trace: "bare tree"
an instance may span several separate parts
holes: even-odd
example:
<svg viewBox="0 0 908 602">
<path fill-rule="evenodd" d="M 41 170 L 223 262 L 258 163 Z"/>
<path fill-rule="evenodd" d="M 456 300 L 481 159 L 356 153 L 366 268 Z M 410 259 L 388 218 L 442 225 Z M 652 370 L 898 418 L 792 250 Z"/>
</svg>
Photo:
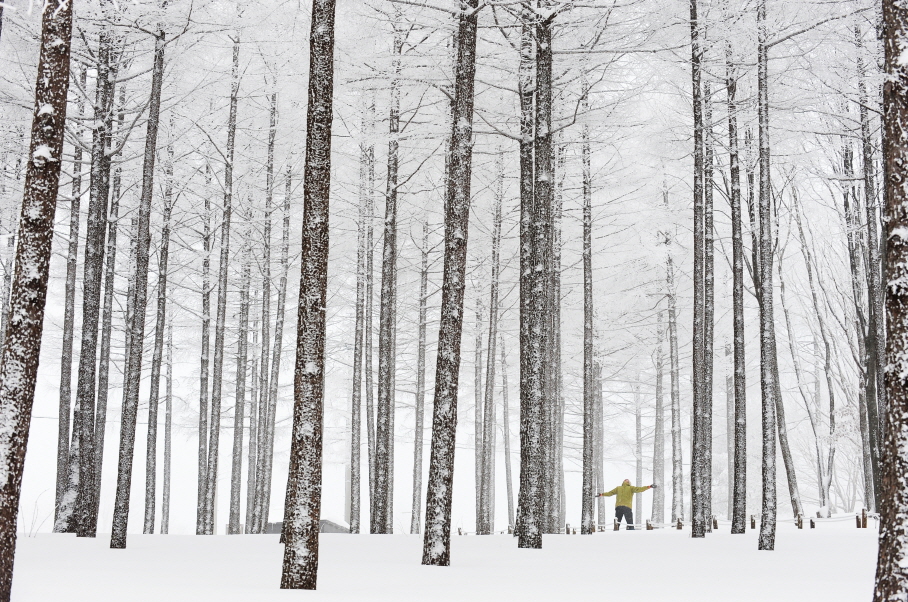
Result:
<svg viewBox="0 0 908 602">
<path fill-rule="evenodd" d="M 316 589 L 321 492 L 322 416 L 324 397 L 325 346 L 325 307 L 327 295 L 332 112 L 333 108 L 334 0 L 313 0 L 310 39 L 309 95 L 304 182 L 304 217 L 296 363 L 295 367 L 293 428 L 289 476 L 287 485 L 288 519 L 284 532 L 286 538 L 281 583 L 281 589 Z"/>
<path fill-rule="evenodd" d="M 470 185 L 472 161 L 472 132 L 475 76 L 478 0 L 466 0 L 459 14 L 457 54 L 449 156 L 450 162 L 445 194 L 445 246 L 440 325 L 438 339 L 430 465 L 427 487 L 426 515 L 422 564 L 446 566 L 450 564 L 450 536 L 458 383 L 462 329 L 470 200 Z"/>
<path fill-rule="evenodd" d="M 24 463 L 39 360 L 56 204 L 62 160 L 70 71 L 70 53 L 72 30 L 72 4 L 66 1 L 48 2 L 44 5 L 31 134 L 14 274 L 9 305 L 10 326 L 0 351 L 0 421 L 5 426 L 0 431 L 0 449 L 4 453 L 7 477 L 0 486 L 0 602 L 10 601 L 16 542 L 16 529 Z"/>
<path fill-rule="evenodd" d="M 423 221 L 423 227 L 421 250 L 420 285 L 418 322 L 416 401 L 414 435 L 414 453 L 413 486 L 411 517 L 411 534 L 420 534 L 422 502 L 423 451 L 426 375 L 425 376 L 426 361 L 427 312 L 428 294 L 429 256 L 428 221 Z"/>
</svg>

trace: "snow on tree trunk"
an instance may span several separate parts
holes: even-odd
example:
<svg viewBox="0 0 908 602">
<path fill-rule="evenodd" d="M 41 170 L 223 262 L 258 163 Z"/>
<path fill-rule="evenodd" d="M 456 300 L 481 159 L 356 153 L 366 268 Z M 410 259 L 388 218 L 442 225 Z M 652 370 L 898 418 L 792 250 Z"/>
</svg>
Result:
<svg viewBox="0 0 908 602">
<path fill-rule="evenodd" d="M 683 487 L 683 466 L 680 397 L 680 381 L 677 312 L 676 305 L 677 301 L 673 259 L 670 254 L 667 260 L 668 321 L 670 366 L 671 394 L 672 476 L 672 522 L 684 518 Z M 665 197 L 667 202 L 667 191 Z"/>
<path fill-rule="evenodd" d="M 361 466 L 361 425 L 363 352 L 365 300 L 365 236 L 369 194 L 364 185 L 366 181 L 366 162 L 360 160 L 360 179 L 357 230 L 357 260 L 356 265 L 357 273 L 353 369 L 351 405 L 351 461 L 350 514 L 349 518 L 350 532 L 356 534 L 360 533 Z M 364 153 L 365 144 L 361 142 L 361 160 Z"/>
<path fill-rule="evenodd" d="M 904 185 L 908 160 L 908 144 L 905 133 L 908 122 L 908 67 L 904 59 L 908 46 L 908 6 L 893 0 L 883 0 L 883 21 L 886 77 L 883 89 L 883 152 L 885 210 L 883 215 L 884 237 L 886 244 L 886 354 L 889 360 L 886 370 L 886 398 L 889 405 L 883 448 L 880 498 L 881 524 L 874 602 L 894 602 L 908 598 L 908 452 L 908 392 L 906 354 L 908 347 L 908 216 L 908 196 Z"/>
<path fill-rule="evenodd" d="M 759 550 L 773 550 L 776 530 L 776 397 L 778 390 L 776 379 L 776 355 L 772 277 L 773 243 L 771 220 L 770 158 L 767 77 L 767 62 L 766 0 L 758 0 L 757 9 L 758 49 L 758 135 L 760 178 L 759 183 L 759 263 L 760 285 L 759 289 L 761 369 L 762 425 L 762 506 L 758 545 Z"/>
<path fill-rule="evenodd" d="M 250 306 L 251 250 L 249 242 L 252 235 L 251 229 L 247 229 L 242 252 L 243 260 L 240 289 L 240 301 L 236 366 L 233 451 L 232 456 L 228 534 L 241 534 L 240 521 L 240 514 L 242 479 L 242 457 L 245 414 L 246 376 L 248 368 L 248 339 Z M 251 210 L 247 215 L 247 224 L 252 222 Z"/>
<path fill-rule="evenodd" d="M 331 135 L 333 96 L 334 44 L 334 0 L 314 0 L 312 7 L 307 128 L 304 182 L 304 205 L 299 306 L 294 388 L 294 410 L 287 495 L 288 509 L 284 533 L 286 538 L 281 581 L 281 589 L 315 589 L 317 578 L 322 475 L 322 429 L 324 394 L 326 313 L 329 242 L 329 200 L 331 168 Z"/>
<path fill-rule="evenodd" d="M 735 65 L 731 43 L 727 41 L 725 47 L 726 69 L 726 84 L 729 142 L 729 167 L 731 186 L 732 256 L 733 290 L 732 294 L 733 334 L 734 414 L 733 429 L 729 430 L 728 437 L 733 439 L 733 475 L 729 473 L 729 479 L 732 484 L 730 515 L 732 522 L 731 533 L 736 534 L 745 534 L 746 526 L 746 376 L 744 326 L 744 259 L 739 150 L 736 97 L 738 73 Z"/>
<path fill-rule="evenodd" d="M 59 522 L 59 512 L 62 506 L 62 499 L 66 490 L 69 455 L 70 419 L 72 394 L 71 390 L 75 312 L 75 300 L 80 218 L 81 185 L 82 181 L 82 126 L 77 124 L 75 133 L 76 139 L 73 150 L 72 189 L 70 204 L 70 217 L 66 266 L 64 310 L 60 389 L 58 420 L 58 436 L 54 528 L 54 532 L 64 531 L 64 525 Z M 79 77 L 82 90 L 87 88 L 87 68 L 81 67 Z M 84 116 L 85 103 L 84 97 L 80 95 L 78 106 L 78 114 L 80 121 Z"/>
<path fill-rule="evenodd" d="M 707 455 L 706 413 L 705 364 L 705 259 L 704 195 L 703 172 L 704 166 L 702 76 L 701 68 L 702 52 L 700 45 L 701 26 L 698 20 L 697 0 L 690 0 L 691 58 L 694 152 L 693 201 L 694 222 L 693 231 L 694 256 L 693 277 L 693 360 L 692 373 L 693 399 L 691 439 L 691 512 L 692 538 L 704 537 L 706 532 L 705 505 L 708 496 L 705 490 L 708 486 L 706 461 Z"/>
<path fill-rule="evenodd" d="M 604 482 L 604 412 L 602 390 L 603 383 L 601 365 L 596 361 L 593 368 L 594 396 L 594 476 L 595 483 L 594 489 L 597 493 L 602 491 Z M 604 529 L 609 517 L 606 508 L 606 497 L 598 497 L 597 516 L 597 523 L 600 530 Z"/>
<path fill-rule="evenodd" d="M 710 82 L 708 78 L 704 83 L 703 113 L 704 119 L 704 241 L 704 275 L 703 279 L 704 293 L 703 328 L 703 381 L 702 385 L 703 425 L 703 481 L 704 485 L 703 520 L 706 526 L 706 532 L 712 532 L 712 450 L 713 432 L 712 423 L 714 352 L 714 226 L 713 207 L 714 139 L 712 109 L 712 95 Z"/>
<path fill-rule="evenodd" d="M 665 494 L 664 489 L 665 473 L 664 460 L 665 456 L 664 397 L 664 352 L 663 343 L 665 336 L 663 321 L 663 312 L 660 308 L 657 314 L 657 339 L 655 361 L 656 378 L 653 459 L 653 483 L 656 487 L 653 492 L 653 497 L 651 519 L 653 523 L 660 524 L 665 522 L 664 513 Z"/>
<path fill-rule="evenodd" d="M 634 388 L 635 429 L 635 445 L 634 449 L 635 463 L 635 479 L 637 486 L 642 485 L 643 477 L 643 446 L 642 423 L 642 414 L 641 399 L 639 389 L 639 373 Z M 636 493 L 634 503 L 638 509 L 638 513 L 642 513 L 643 501 L 642 493 Z"/>
<path fill-rule="evenodd" d="M 452 110 L 450 148 L 450 161 L 445 194 L 445 247 L 440 322 L 438 340 L 430 463 L 427 490 L 426 513 L 422 565 L 450 565 L 450 531 L 457 409 L 458 381 L 462 331 L 471 181 L 472 139 L 478 0 L 467 0 L 459 17 L 457 53 Z"/>
<path fill-rule="evenodd" d="M 499 279 L 500 267 L 499 262 L 501 242 L 502 220 L 503 186 L 504 179 L 502 154 L 498 152 L 496 159 L 496 169 L 497 175 L 494 186 L 495 202 L 493 212 L 493 222 L 489 311 L 488 343 L 486 357 L 485 392 L 483 415 L 481 494 L 481 521 L 479 534 L 491 534 L 494 530 L 494 467 L 495 463 L 496 413 L 494 394 L 495 390 L 496 344 L 498 335 L 499 305 Z"/>
<path fill-rule="evenodd" d="M 200 368 L 200 390 L 198 444 L 197 502 L 196 535 L 204 534 L 203 512 L 207 478 L 208 430 L 209 416 L 209 387 L 210 313 L 210 296 L 211 230 L 210 226 L 211 212 L 209 195 L 204 195 L 203 224 L 202 292 L 201 339 Z M 206 164 L 206 190 L 211 183 L 209 168 Z"/>
<path fill-rule="evenodd" d="M 390 85 L 389 134 L 387 165 L 387 186 L 385 198 L 385 209 L 379 325 L 378 376 L 378 389 L 376 423 L 376 484 L 374 512 L 370 517 L 371 533 L 389 533 L 388 525 L 393 514 L 393 499 L 391 493 L 393 474 L 393 420 L 395 397 L 393 386 L 396 359 L 394 355 L 394 303 L 396 283 L 398 174 L 398 156 L 400 121 L 400 84 L 401 56 L 405 39 L 403 31 L 395 27 L 392 66 L 393 73 Z"/>
<path fill-rule="evenodd" d="M 483 534 L 482 521 L 483 508 L 482 503 L 482 475 L 483 427 L 482 382 L 482 305 L 480 297 L 482 291 L 477 283 L 476 290 L 476 295 L 474 341 L 474 384 L 473 388 L 474 410 L 474 456 L 475 510 L 475 530 L 477 534 Z M 482 266 L 482 259 L 478 265 Z"/>
<path fill-rule="evenodd" d="M 30 147 L 19 228 L 19 243 L 16 250 L 15 267 L 9 304 L 9 328 L 0 351 L 0 440 L 3 476 L 0 480 L 0 601 L 10 601 L 16 541 L 16 530 L 23 471 L 39 361 L 55 213 L 62 159 L 70 70 L 70 50 L 72 27 L 72 6 L 70 2 L 48 2 L 43 11 Z"/>
<path fill-rule="evenodd" d="M 594 453 L 595 433 L 594 390 L 595 384 L 593 371 L 594 357 L 594 329 L 592 251 L 592 193 L 591 154 L 589 125 L 584 121 L 581 131 L 582 192 L 582 211 L 583 239 L 582 246 L 584 316 L 583 339 L 583 424 L 581 512 L 581 534 L 589 534 L 593 533 L 594 494 L 600 493 L 594 490 Z M 582 110 L 585 115 L 589 110 L 588 96 L 589 92 L 589 84 L 584 76 L 582 83 Z"/>
<path fill-rule="evenodd" d="M 99 32 L 98 50 L 96 56 L 96 82 L 92 136 L 89 199 L 84 265 L 80 356 L 66 491 L 62 497 L 55 529 L 75 532 L 80 536 L 93 536 L 96 528 L 88 523 L 92 505 L 91 501 L 93 485 L 96 376 L 98 332 L 104 253 L 104 244 L 108 206 L 111 161 L 108 153 L 112 120 L 113 85 L 111 75 L 111 34 L 102 28 Z M 100 8 L 105 12 L 107 5 L 106 1 Z"/>
<path fill-rule="evenodd" d="M 162 482 L 162 505 L 160 529 L 160 534 L 169 534 L 169 525 L 171 490 L 172 444 L 172 411 L 173 389 L 173 319 L 171 315 L 167 323 L 166 358 L 165 356 L 166 370 L 165 401 L 164 456 Z"/>
<path fill-rule="evenodd" d="M 167 154 L 167 162 L 165 166 L 165 183 L 162 226 L 158 268 L 156 321 L 150 385 L 146 458 L 145 509 L 143 533 L 154 534 L 156 489 L 157 438 L 159 395 L 166 326 L 168 283 L 168 268 L 170 233 L 170 223 L 173 204 L 173 163 L 174 153 L 172 139 L 174 132 L 173 114 L 171 113 Z"/>
<path fill-rule="evenodd" d="M 128 326 L 132 343 L 128 348 L 127 370 L 124 376 L 124 393 L 120 435 L 116 493 L 111 538 L 111 548 L 122 549 L 126 547 L 130 495 L 141 376 L 146 308 L 147 300 L 151 205 L 154 188 L 154 174 L 164 63 L 165 34 L 160 28 L 155 37 L 155 46 L 149 107 L 137 225 L 135 279 L 132 318 Z"/>
<path fill-rule="evenodd" d="M 414 434 L 414 451 L 413 488 L 411 512 L 411 534 L 417 534 L 421 533 L 422 495 L 423 454 L 425 399 L 426 380 L 425 375 L 426 361 L 427 315 L 429 260 L 428 222 L 424 221 L 421 251 L 420 286 L 418 323 L 416 399 Z"/>
<path fill-rule="evenodd" d="M 374 512 L 375 496 L 375 413 L 373 405 L 373 329 L 374 325 L 373 312 L 374 250 L 373 236 L 375 163 L 374 146 L 371 141 L 374 130 L 375 101 L 372 95 L 363 120 L 363 128 L 369 136 L 369 142 L 362 151 L 361 161 L 365 166 L 365 181 L 360 185 L 364 187 L 367 198 L 365 244 L 366 253 L 365 264 L 365 278 L 364 349 L 364 375 L 368 473 L 370 514 Z"/>
<path fill-rule="evenodd" d="M 214 353 L 212 371 L 211 412 L 210 417 L 206 479 L 202 518 L 203 534 L 211 535 L 215 533 L 215 514 L 219 451 L 219 442 L 222 401 L 224 352 L 228 279 L 228 270 L 230 259 L 230 235 L 232 214 L 234 158 L 239 84 L 239 61 L 240 41 L 239 34 L 233 40 L 233 61 L 232 65 L 230 105 L 227 130 L 227 144 L 225 161 L 224 190 L 224 199 L 220 237 L 220 252 L 218 274 L 218 285 L 214 340 Z"/>
</svg>

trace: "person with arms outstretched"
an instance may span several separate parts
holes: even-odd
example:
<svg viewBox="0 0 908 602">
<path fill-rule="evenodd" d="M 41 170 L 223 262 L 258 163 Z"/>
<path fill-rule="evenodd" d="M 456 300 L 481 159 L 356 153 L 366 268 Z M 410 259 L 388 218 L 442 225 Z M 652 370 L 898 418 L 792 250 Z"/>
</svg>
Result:
<svg viewBox="0 0 908 602">
<path fill-rule="evenodd" d="M 633 498 L 634 494 L 644 492 L 649 489 L 655 488 L 655 485 L 643 486 L 632 486 L 629 479 L 625 479 L 621 485 L 608 492 L 601 493 L 594 497 L 606 496 L 604 497 L 616 496 L 616 519 L 619 525 L 623 517 L 626 522 L 628 530 L 634 530 L 633 513 L 632 508 Z"/>
</svg>

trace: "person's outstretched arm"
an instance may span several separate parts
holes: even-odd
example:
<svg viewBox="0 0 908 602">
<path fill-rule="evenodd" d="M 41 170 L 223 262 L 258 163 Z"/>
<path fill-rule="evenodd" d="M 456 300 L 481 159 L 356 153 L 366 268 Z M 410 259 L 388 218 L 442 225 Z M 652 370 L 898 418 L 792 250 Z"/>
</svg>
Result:
<svg viewBox="0 0 908 602">
<path fill-rule="evenodd" d="M 636 486 L 632 487 L 633 492 L 636 493 L 641 493 L 646 491 L 652 487 L 652 485 L 647 485 L 649 486 Z"/>
<path fill-rule="evenodd" d="M 616 495 L 618 489 L 616 486 L 616 488 L 608 492 L 600 493 L 599 496 L 603 496 L 607 497 L 611 496 Z"/>
</svg>

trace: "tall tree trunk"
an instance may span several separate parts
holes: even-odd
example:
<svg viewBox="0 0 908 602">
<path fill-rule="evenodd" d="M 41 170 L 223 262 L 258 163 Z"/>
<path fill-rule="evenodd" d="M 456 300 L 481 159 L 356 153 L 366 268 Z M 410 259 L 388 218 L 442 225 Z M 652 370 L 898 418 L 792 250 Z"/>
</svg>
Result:
<svg viewBox="0 0 908 602">
<path fill-rule="evenodd" d="M 663 310 L 660 309 L 657 315 L 657 341 L 655 362 L 656 378 L 653 458 L 653 483 L 655 487 L 653 494 L 653 503 L 651 517 L 653 523 L 660 524 L 665 522 L 664 513 L 665 493 L 664 489 L 665 473 L 664 461 L 665 457 L 664 402 L 664 353 L 663 342 L 665 338 L 665 333 L 663 323 Z"/>
<path fill-rule="evenodd" d="M 69 448 L 71 408 L 72 354 L 74 335 L 76 278 L 79 240 L 82 169 L 82 126 L 76 125 L 76 141 L 73 151 L 72 188 L 70 207 L 69 239 L 66 266 L 63 336 L 62 347 L 60 393 L 58 419 L 58 434 L 54 531 L 58 533 L 58 524 L 62 531 L 63 525 L 58 522 L 63 496 L 66 490 Z M 87 88 L 87 69 L 83 66 L 80 70 L 80 85 L 83 90 Z M 81 94 L 78 104 L 78 114 L 80 121 L 84 116 L 85 102 Z M 6 304 L 7 297 L 3 296 L 3 303 Z M 5 271 L 10 271 L 8 264 Z"/>
<path fill-rule="evenodd" d="M 366 213 L 368 206 L 368 195 L 364 185 L 366 178 L 366 162 L 360 161 L 360 184 L 357 229 L 357 273 L 353 368 L 351 410 L 351 457 L 350 514 L 349 518 L 350 532 L 356 534 L 360 533 L 360 505 L 361 489 L 360 485 L 361 431 L 362 384 L 365 295 L 365 243 Z M 361 158 L 365 144 L 361 143 Z"/>
<path fill-rule="evenodd" d="M 511 463 L 510 438 L 509 405 L 506 354 L 503 335 L 500 339 L 501 354 L 502 396 L 502 411 L 503 437 L 505 461 L 505 472 L 507 497 L 508 523 L 509 532 L 513 532 L 515 525 L 512 472 Z"/>
<path fill-rule="evenodd" d="M 582 248 L 584 305 L 583 372 L 583 437 L 582 462 L 581 534 L 592 534 L 594 530 L 593 518 L 594 508 L 594 495 L 599 492 L 594 490 L 595 464 L 594 460 L 595 436 L 595 421 L 594 400 L 596 383 L 594 379 L 594 329 L 592 251 L 592 196 L 591 155 L 589 125 L 584 121 L 581 132 L 583 246 Z M 589 85 L 584 77 L 582 97 L 582 111 L 588 113 L 588 100 Z"/>
<path fill-rule="evenodd" d="M 526 3 L 521 9 L 521 36 L 518 81 L 520 101 L 520 301 L 520 467 L 516 532 L 519 547 L 541 548 L 543 477 L 543 448 L 540 441 L 542 416 L 541 399 L 541 369 L 542 357 L 533 354 L 541 353 L 540 341 L 533 341 L 533 350 L 530 349 L 534 321 L 530 314 L 533 310 L 535 277 L 533 271 L 536 266 L 533 220 L 535 215 L 534 186 L 534 64 L 534 14 Z"/>
<path fill-rule="evenodd" d="M 150 237 L 150 219 L 154 180 L 154 172 L 164 64 L 165 33 L 159 28 L 155 40 L 155 50 L 152 74 L 152 82 L 143 166 L 143 174 L 137 225 L 135 279 L 132 317 L 129 326 L 131 344 L 128 348 L 127 371 L 124 377 L 124 392 L 119 449 L 117 483 L 111 540 L 111 548 L 122 549 L 126 547 L 127 531 L 137 416 L 141 378 L 148 277 Z"/>
<path fill-rule="evenodd" d="M 883 86 L 883 130 L 884 188 L 883 237 L 886 242 L 886 354 L 893 362 L 885 374 L 886 398 L 889 405 L 883 450 L 882 485 L 880 492 L 881 528 L 874 597 L 874 602 L 894 602 L 905 597 L 908 592 L 908 567 L 904 560 L 908 554 L 908 459 L 904 451 L 908 445 L 908 429 L 905 424 L 908 413 L 908 375 L 906 338 L 908 331 L 908 288 L 904 285 L 908 278 L 908 197 L 904 185 L 908 163 L 908 145 L 903 134 L 908 124 L 908 68 L 903 59 L 908 47 L 908 6 L 892 0 L 883 0 L 882 9 L 885 55 L 885 82 Z"/>
<path fill-rule="evenodd" d="M 857 65 L 859 98 L 858 100 L 861 130 L 864 195 L 864 206 L 866 213 L 867 235 L 867 261 L 866 268 L 868 299 L 868 325 L 867 348 L 869 359 L 873 364 L 873 375 L 875 379 L 875 398 L 866 400 L 868 406 L 872 406 L 871 414 L 875 414 L 876 423 L 871 426 L 876 433 L 874 439 L 879 439 L 885 436 L 887 420 L 887 410 L 885 374 L 886 368 L 886 347 L 885 292 L 881 280 L 883 267 L 881 253 L 881 248 L 885 246 L 885 238 L 881 240 L 878 234 L 879 209 L 876 191 L 873 158 L 873 145 L 865 77 L 865 70 L 862 53 L 860 25 L 855 24 L 855 37 L 858 47 Z"/>
<path fill-rule="evenodd" d="M 322 432 L 324 389 L 326 315 L 329 239 L 329 208 L 332 110 L 333 104 L 334 0 L 313 0 L 310 40 L 310 73 L 304 182 L 304 209 L 297 347 L 294 386 L 294 414 L 289 477 L 287 487 L 289 506 L 281 583 L 281 589 L 315 589 L 318 563 L 320 508 L 321 504 Z"/>
<path fill-rule="evenodd" d="M 643 446 L 642 423 L 642 411 L 640 394 L 639 389 L 639 374 L 638 374 L 634 392 L 635 420 L 635 447 L 634 451 L 635 461 L 635 479 L 637 486 L 641 486 L 643 479 Z M 636 493 L 634 502 L 641 513 L 643 506 L 643 498 L 642 493 Z"/>
<path fill-rule="evenodd" d="M 369 142 L 362 151 L 361 160 L 365 166 L 364 194 L 366 195 L 367 217 L 365 235 L 365 284 L 364 343 L 365 402 L 370 514 L 374 514 L 376 497 L 375 484 L 375 413 L 373 405 L 373 329 L 374 325 L 373 314 L 374 249 L 373 232 L 375 214 L 374 201 L 375 161 L 372 139 L 374 128 L 375 101 L 372 96 L 364 121 L 364 129 L 368 132 Z"/>
<path fill-rule="evenodd" d="M 670 254 L 667 261 L 668 326 L 670 365 L 671 395 L 672 470 L 672 522 L 684 518 L 683 489 L 683 467 L 680 398 L 680 383 L 676 294 L 674 276 L 674 264 Z M 667 202 L 667 190 L 664 194 Z"/>
<path fill-rule="evenodd" d="M 419 534 L 421 530 L 422 496 L 423 454 L 425 395 L 426 380 L 425 376 L 426 358 L 428 284 L 429 257 L 428 222 L 424 220 L 421 250 L 420 286 L 418 324 L 417 362 L 414 439 L 413 491 L 411 513 L 411 534 Z"/>
<path fill-rule="evenodd" d="M 122 177 L 122 166 L 118 163 L 113 173 L 110 209 L 108 219 L 107 247 L 105 255 L 104 294 L 103 317 L 101 327 L 101 335 L 94 443 L 94 467 L 93 472 L 94 480 L 91 515 L 88 521 L 89 526 L 96 529 L 99 514 L 101 483 L 106 427 L 107 406 L 109 394 L 109 381 L 113 312 L 113 301 L 116 294 L 114 286 L 115 282 L 117 247 L 117 240 Z M 119 103 L 117 119 L 118 129 L 125 137 L 125 115 L 126 95 L 125 86 L 120 86 Z"/>
<path fill-rule="evenodd" d="M 228 266 L 230 259 L 230 235 L 232 212 L 233 186 L 233 174 L 239 83 L 239 55 L 240 47 L 239 34 L 233 40 L 233 61 L 232 65 L 230 107 L 228 121 L 224 184 L 224 199 L 220 238 L 217 303 L 215 323 L 211 402 L 211 407 L 205 492 L 203 503 L 203 534 L 211 535 L 215 533 L 216 525 L 214 524 L 219 453 L 219 442 L 222 401 L 224 346 L 226 319 Z"/>
<path fill-rule="evenodd" d="M 269 392 L 265 418 L 260 423 L 260 428 L 264 428 L 261 443 L 262 455 L 257 475 L 255 508 L 253 517 L 255 533 L 263 533 L 268 521 L 270 502 L 276 417 L 276 409 L 282 353 L 284 323 L 289 265 L 289 238 L 291 187 L 291 167 L 288 163 L 285 185 L 281 251 L 281 275 L 279 285 L 273 347 L 271 362 L 271 373 L 267 380 Z"/>
<path fill-rule="evenodd" d="M 254 410 L 257 400 L 260 416 L 269 409 L 268 397 L 270 392 L 268 384 L 269 375 L 271 335 L 270 331 L 271 313 L 271 239 L 274 183 L 274 153 L 278 115 L 277 110 L 277 94 L 273 90 L 270 96 L 269 127 L 266 170 L 266 180 L 263 271 L 262 282 L 262 329 L 261 366 L 260 377 L 263 384 L 259 388 L 257 397 L 253 394 L 250 421 L 254 421 Z M 248 496 L 247 525 L 251 522 L 251 517 L 254 510 L 254 493 L 260 467 L 250 459 L 250 469 L 252 476 L 246 486 L 254 492 Z M 259 420 L 256 436 L 256 452 L 261 454 L 261 430 L 266 421 Z"/>
<path fill-rule="evenodd" d="M 450 147 L 450 165 L 445 194 L 445 251 L 439 333 L 438 338 L 430 464 L 427 491 L 425 530 L 422 565 L 449 566 L 452 492 L 457 415 L 458 376 L 460 368 L 460 346 L 462 330 L 470 201 L 474 94 L 478 0 L 467 0 L 459 16 L 457 53 Z"/>
<path fill-rule="evenodd" d="M 703 112 L 704 116 L 704 270 L 703 284 L 704 288 L 703 329 L 703 379 L 702 386 L 703 424 L 703 448 L 704 456 L 702 460 L 703 472 L 703 519 L 707 532 L 712 532 L 712 430 L 714 343 L 714 224 L 713 209 L 713 185 L 714 150 L 711 85 L 708 79 L 704 84 Z"/>
<path fill-rule="evenodd" d="M 601 493 L 604 483 L 604 413 L 602 389 L 602 373 L 601 366 L 598 362 L 594 362 L 593 372 L 594 380 L 594 458 L 594 475 L 595 485 L 594 490 Z M 603 530 L 608 519 L 604 495 L 598 498 L 597 517 L 598 530 Z"/>
<path fill-rule="evenodd" d="M 166 366 L 165 381 L 165 429 L 163 475 L 162 507 L 160 529 L 160 534 L 169 534 L 169 525 L 171 490 L 172 442 L 172 405 L 173 393 L 172 389 L 173 371 L 173 319 L 171 314 L 167 323 L 167 334 L 165 362 Z"/>
<path fill-rule="evenodd" d="M 109 193 L 110 165 L 109 147 L 112 116 L 113 84 L 111 78 L 111 34 L 103 29 L 99 32 L 98 51 L 96 57 L 96 85 L 92 134 L 91 166 L 83 283 L 83 308 L 79 370 L 70 449 L 66 491 L 62 497 L 55 530 L 74 531 L 80 536 L 93 536 L 95 529 L 88 524 L 93 486 L 94 451 L 95 385 L 101 286 L 104 256 L 104 244 Z"/>
<path fill-rule="evenodd" d="M 5 459 L 6 478 L 0 486 L 0 585 L 0 602 L 10 601 L 16 542 L 16 530 L 22 479 L 40 352 L 56 203 L 62 159 L 70 70 L 70 50 L 72 27 L 72 4 L 68 2 L 50 3 L 44 8 L 30 143 L 19 229 L 19 243 L 16 251 L 15 268 L 9 305 L 9 330 L 0 350 L 0 415 L 5 426 L 0 433 L 0 447 Z"/>
<path fill-rule="evenodd" d="M 398 173 L 398 157 L 400 122 L 400 83 L 401 57 L 404 41 L 404 32 L 395 27 L 389 118 L 389 138 L 386 193 L 379 326 L 378 389 L 376 425 L 376 495 L 374 511 L 371 518 L 371 533 L 389 533 L 388 524 L 393 513 L 393 500 L 390 493 L 393 461 L 393 419 L 395 396 L 393 385 L 396 363 L 393 355 L 394 323 L 394 302 L 396 282 Z"/>
<path fill-rule="evenodd" d="M 202 297 L 200 372 L 200 391 L 198 445 L 197 503 L 196 535 L 204 534 L 204 506 L 207 478 L 208 433 L 209 415 L 209 366 L 211 306 L 210 301 L 211 289 L 210 285 L 211 241 L 211 204 L 207 193 L 204 198 L 203 222 Z M 206 190 L 210 189 L 210 174 L 206 165 Z"/>
<path fill-rule="evenodd" d="M 701 77 L 701 49 L 700 44 L 701 26 L 698 20 L 697 0 L 690 0 L 691 56 L 694 152 L 693 203 L 694 218 L 693 237 L 694 252 L 693 285 L 693 367 L 692 371 L 693 399 L 691 445 L 691 504 L 692 537 L 704 537 L 706 532 L 705 505 L 707 497 L 705 490 L 708 486 L 706 460 L 707 456 L 705 382 L 705 261 L 704 192 L 703 177 L 704 155 Z"/>
<path fill-rule="evenodd" d="M 172 140 L 174 133 L 173 113 L 171 113 L 167 153 L 168 159 L 165 168 L 165 184 L 161 244 L 159 252 L 156 319 L 150 386 L 146 456 L 145 511 L 143 533 L 154 534 L 156 485 L 157 432 L 160 378 L 164 347 L 166 325 L 170 224 L 173 201 L 173 162 L 174 154 Z"/>
<path fill-rule="evenodd" d="M 868 335 L 864 291 L 866 280 L 863 270 L 864 248 L 858 216 L 860 212 L 859 201 L 855 187 L 850 182 L 853 178 L 852 151 L 850 143 L 843 135 L 843 163 L 845 179 L 848 184 L 843 187 L 843 203 L 846 237 L 848 248 L 852 290 L 856 318 L 855 323 L 858 352 L 859 388 L 858 394 L 859 410 L 859 427 L 861 432 L 862 450 L 862 462 L 864 486 L 864 503 L 872 512 L 878 509 L 876 492 L 879 488 L 879 470 L 878 421 L 874 407 L 873 412 L 868 400 L 876 397 L 876 379 L 869 361 L 866 339 Z"/>
<path fill-rule="evenodd" d="M 726 42 L 726 88 L 728 111 L 729 155 L 731 194 L 733 298 L 733 334 L 734 346 L 733 355 L 734 391 L 734 430 L 727 435 L 734 438 L 733 478 L 732 504 L 730 514 L 733 534 L 744 534 L 746 528 L 746 373 L 744 327 L 744 258 L 739 151 L 736 96 L 738 72 L 733 61 L 733 54 L 730 42 Z"/>
<path fill-rule="evenodd" d="M 240 304 L 236 366 L 233 452 L 232 456 L 230 502 L 228 534 L 241 534 L 240 514 L 242 479 L 242 457 L 246 388 L 246 375 L 248 368 L 248 341 L 250 304 L 251 252 L 249 241 L 252 233 L 247 231 L 243 248 L 244 263 L 241 276 L 240 293 Z M 252 220 L 251 210 L 247 218 L 249 224 Z M 253 372 L 252 380 L 256 377 Z"/>
<path fill-rule="evenodd" d="M 563 214 L 563 182 L 565 170 L 565 145 L 558 145 L 556 152 L 555 166 L 556 184 L 553 205 L 552 232 L 553 239 L 552 280 L 551 298 L 552 302 L 552 348 L 550 365 L 552 369 L 552 393 L 550 398 L 554 400 L 555 408 L 554 431 L 553 435 L 555 480 L 553 497 L 555 502 L 552 511 L 552 533 L 559 533 L 566 520 L 564 470 L 564 425 L 565 403 L 562 386 L 561 350 L 561 225 Z"/>
<path fill-rule="evenodd" d="M 499 279 L 500 267 L 499 263 L 501 240 L 504 169 L 502 154 L 498 153 L 496 160 L 497 178 L 494 186 L 495 200 L 493 220 L 491 280 L 490 285 L 488 344 L 486 358 L 485 391 L 483 418 L 481 491 L 481 534 L 491 534 L 494 529 L 494 497 L 495 433 L 496 413 L 494 395 L 495 390 L 496 344 L 498 335 L 499 305 Z"/>
<path fill-rule="evenodd" d="M 779 389 L 776 379 L 776 347 L 773 307 L 772 266 L 773 241 L 771 222 L 770 156 L 767 78 L 767 61 L 766 0 L 758 0 L 757 9 L 758 44 L 758 96 L 757 100 L 760 178 L 759 185 L 759 260 L 760 285 L 759 289 L 761 368 L 762 420 L 762 505 L 758 550 L 773 550 L 776 530 L 776 412 L 776 399 Z"/>
</svg>

